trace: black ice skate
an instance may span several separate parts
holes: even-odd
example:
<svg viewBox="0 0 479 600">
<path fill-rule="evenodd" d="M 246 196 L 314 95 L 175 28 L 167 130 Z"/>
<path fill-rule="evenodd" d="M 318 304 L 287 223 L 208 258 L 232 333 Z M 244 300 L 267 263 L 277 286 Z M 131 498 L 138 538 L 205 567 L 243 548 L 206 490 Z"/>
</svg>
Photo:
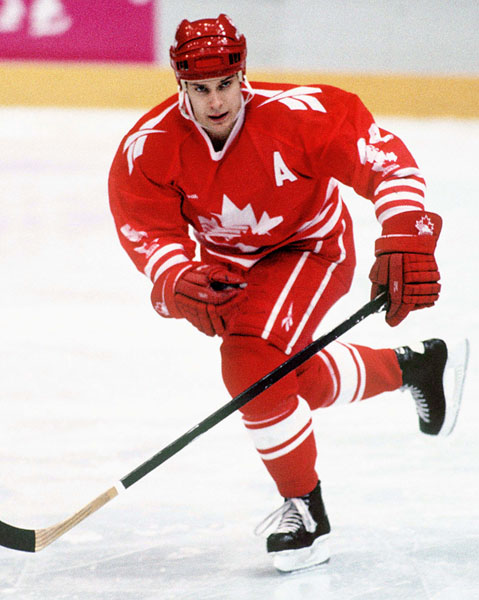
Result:
<svg viewBox="0 0 479 600">
<path fill-rule="evenodd" d="M 274 533 L 270 534 L 267 539 L 267 550 L 273 557 L 273 564 L 280 571 L 287 572 L 310 567 L 326 562 L 330 557 L 328 539 L 331 529 L 322 499 L 319 481 L 316 488 L 310 493 L 302 497 L 294 498 L 285 498 L 283 505 L 263 521 L 257 529 L 257 533 L 266 529 L 279 517 L 280 521 Z"/>
<path fill-rule="evenodd" d="M 468 341 L 465 340 L 451 351 L 442 339 L 431 339 L 420 343 L 418 349 L 406 346 L 395 349 L 403 377 L 403 385 L 401 389 L 410 391 L 415 401 L 420 430 L 425 434 L 446 436 L 451 433 L 455 425 L 460 407 L 468 357 Z"/>
</svg>

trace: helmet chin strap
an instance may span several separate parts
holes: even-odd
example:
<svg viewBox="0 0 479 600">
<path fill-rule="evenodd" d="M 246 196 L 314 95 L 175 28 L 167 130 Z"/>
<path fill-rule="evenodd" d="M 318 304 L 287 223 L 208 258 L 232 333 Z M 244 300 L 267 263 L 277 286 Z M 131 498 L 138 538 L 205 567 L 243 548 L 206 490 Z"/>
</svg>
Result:
<svg viewBox="0 0 479 600">
<path fill-rule="evenodd" d="M 179 99 L 179 108 L 181 113 L 184 118 L 194 121 L 196 124 L 196 120 L 193 113 L 186 87 L 186 81 L 181 80 L 178 87 Z"/>
</svg>

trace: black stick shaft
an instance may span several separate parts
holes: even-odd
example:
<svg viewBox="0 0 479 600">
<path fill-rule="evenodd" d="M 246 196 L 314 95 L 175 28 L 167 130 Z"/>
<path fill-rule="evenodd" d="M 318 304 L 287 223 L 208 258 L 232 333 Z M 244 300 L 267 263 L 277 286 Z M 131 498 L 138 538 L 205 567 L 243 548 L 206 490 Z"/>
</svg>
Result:
<svg viewBox="0 0 479 600">
<path fill-rule="evenodd" d="M 150 458 L 121 479 L 123 486 L 128 488 L 181 450 L 198 437 L 219 423 L 234 412 L 243 406 L 305 362 L 315 354 L 349 330 L 368 316 L 381 310 L 385 305 L 387 300 L 385 291 L 383 292 L 329 332 L 311 343 L 220 408 Z"/>
</svg>

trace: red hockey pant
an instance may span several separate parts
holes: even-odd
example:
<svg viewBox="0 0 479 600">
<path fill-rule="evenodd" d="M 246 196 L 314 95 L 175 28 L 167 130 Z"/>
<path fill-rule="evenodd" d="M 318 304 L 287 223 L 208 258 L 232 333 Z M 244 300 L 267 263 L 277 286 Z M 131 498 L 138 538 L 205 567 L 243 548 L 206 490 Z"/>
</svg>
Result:
<svg viewBox="0 0 479 600">
<path fill-rule="evenodd" d="M 246 300 L 230 322 L 221 347 L 223 379 L 231 395 L 235 396 L 310 342 L 319 323 L 330 308 L 350 287 L 355 265 L 354 249 L 350 220 L 346 213 L 339 234 L 322 242 L 312 241 L 308 247 L 282 249 L 255 264 L 247 274 Z M 402 382 L 400 369 L 394 351 L 390 349 L 377 350 L 357 345 L 333 342 L 296 371 L 288 375 L 242 408 L 243 420 L 264 463 L 283 497 L 296 497 L 309 493 L 318 481 L 315 465 L 317 455 L 311 412 L 316 408 L 353 402 L 400 387 Z"/>
</svg>

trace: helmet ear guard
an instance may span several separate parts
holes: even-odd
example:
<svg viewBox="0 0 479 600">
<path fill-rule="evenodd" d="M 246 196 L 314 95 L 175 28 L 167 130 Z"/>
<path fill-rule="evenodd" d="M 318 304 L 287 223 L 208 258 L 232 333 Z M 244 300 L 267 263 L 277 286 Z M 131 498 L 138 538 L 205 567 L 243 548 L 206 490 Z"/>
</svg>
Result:
<svg viewBox="0 0 479 600">
<path fill-rule="evenodd" d="M 240 82 L 243 79 L 246 67 L 246 40 L 244 35 L 240 34 L 230 18 L 226 14 L 221 14 L 215 19 L 204 19 L 191 22 L 185 19 L 179 25 L 176 31 L 174 44 L 170 47 L 170 63 L 175 73 L 178 83 L 182 81 L 209 79 L 228 76 L 240 72 Z"/>
</svg>

